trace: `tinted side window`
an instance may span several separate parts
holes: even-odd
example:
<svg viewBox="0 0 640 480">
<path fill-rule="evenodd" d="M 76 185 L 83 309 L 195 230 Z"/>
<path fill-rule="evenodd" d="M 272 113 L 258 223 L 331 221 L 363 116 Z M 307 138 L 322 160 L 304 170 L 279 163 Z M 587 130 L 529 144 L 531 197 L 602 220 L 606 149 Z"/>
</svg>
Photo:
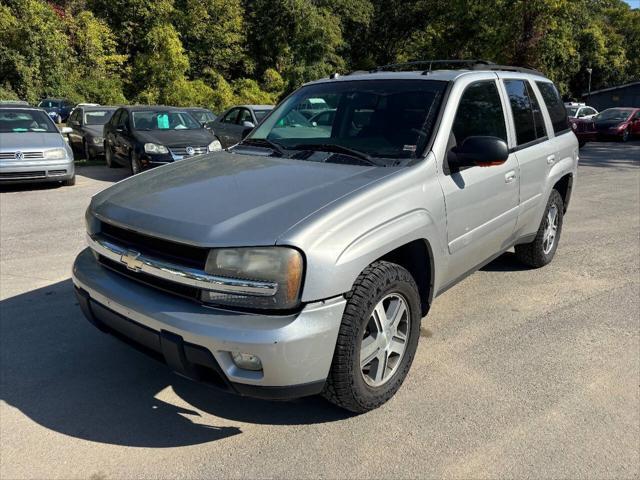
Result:
<svg viewBox="0 0 640 480">
<path fill-rule="evenodd" d="M 544 121 L 543 116 L 540 105 L 538 101 L 532 86 L 529 82 L 526 82 L 527 91 L 530 99 L 533 113 L 533 117 L 536 131 L 536 138 L 542 138 L 547 136 L 546 127 Z"/>
<path fill-rule="evenodd" d="M 233 109 L 228 113 L 226 114 L 222 120 L 223 123 L 236 123 L 237 117 L 239 113 L 239 109 Z"/>
<path fill-rule="evenodd" d="M 249 110 L 245 109 L 242 109 L 237 123 L 241 124 L 246 121 L 248 122 L 252 122 L 253 124 L 253 119 Z"/>
<path fill-rule="evenodd" d="M 520 145 L 536 140 L 536 131 L 532 107 L 531 103 L 531 99 L 527 90 L 525 81 L 521 80 L 505 80 L 504 83 L 509 97 L 511 109 L 513 116 L 516 130 L 517 144 Z"/>
<path fill-rule="evenodd" d="M 565 131 L 569 129 L 567 114 L 564 105 L 556 88 L 552 83 L 544 82 L 536 82 L 545 103 L 550 116 L 554 131 L 557 134 Z"/>
<path fill-rule="evenodd" d="M 118 126 L 123 128 L 128 127 L 128 112 L 125 110 L 123 110 L 119 118 Z"/>
<path fill-rule="evenodd" d="M 494 81 L 485 81 L 472 84 L 466 88 L 460 101 L 452 129 L 453 138 L 451 144 L 460 146 L 466 138 L 473 136 L 492 136 L 502 138 L 506 143 L 507 139 L 504 114 L 498 90 Z"/>
</svg>

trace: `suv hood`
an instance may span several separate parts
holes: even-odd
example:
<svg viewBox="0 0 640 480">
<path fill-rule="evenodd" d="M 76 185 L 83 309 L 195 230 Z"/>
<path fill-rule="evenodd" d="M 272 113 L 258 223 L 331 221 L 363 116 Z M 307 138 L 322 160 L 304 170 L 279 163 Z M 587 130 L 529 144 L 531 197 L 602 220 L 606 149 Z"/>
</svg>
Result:
<svg viewBox="0 0 640 480">
<path fill-rule="evenodd" d="M 208 130 L 203 128 L 201 129 L 169 130 L 135 130 L 136 136 L 143 142 L 155 143 L 167 146 L 206 146 L 214 140 L 214 135 Z"/>
<path fill-rule="evenodd" d="M 91 210 L 99 219 L 154 236 L 200 246 L 254 246 L 275 244 L 280 236 L 301 220 L 339 198 L 393 173 L 396 169 L 333 164 L 238 154 L 223 151 L 173 163 L 129 178 L 99 193 L 92 199 Z"/>
</svg>

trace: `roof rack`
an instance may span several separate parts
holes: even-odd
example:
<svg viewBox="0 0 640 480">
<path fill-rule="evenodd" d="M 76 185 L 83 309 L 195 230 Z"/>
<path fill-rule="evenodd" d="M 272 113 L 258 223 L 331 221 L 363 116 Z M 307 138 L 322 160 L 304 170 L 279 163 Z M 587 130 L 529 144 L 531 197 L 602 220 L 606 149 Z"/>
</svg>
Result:
<svg viewBox="0 0 640 480">
<path fill-rule="evenodd" d="M 492 61 L 483 59 L 435 59 L 431 60 L 423 60 L 400 63 L 390 64 L 379 66 L 367 72 L 374 73 L 389 70 L 398 70 L 398 69 L 428 65 L 428 69 L 424 70 L 423 74 L 427 75 L 433 70 L 433 66 L 447 66 L 453 69 L 485 70 L 496 71 L 509 71 L 544 76 L 540 71 L 527 67 L 509 66 L 497 64 Z M 361 71 L 352 73 L 365 73 Z"/>
</svg>

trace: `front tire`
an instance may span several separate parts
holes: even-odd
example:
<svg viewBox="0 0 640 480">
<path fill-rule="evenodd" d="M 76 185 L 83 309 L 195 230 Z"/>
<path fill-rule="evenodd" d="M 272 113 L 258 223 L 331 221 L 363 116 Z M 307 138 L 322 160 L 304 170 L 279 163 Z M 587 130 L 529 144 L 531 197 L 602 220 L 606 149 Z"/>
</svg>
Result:
<svg viewBox="0 0 640 480">
<path fill-rule="evenodd" d="M 628 128 L 626 129 L 625 129 L 622 135 L 621 140 L 623 143 L 628 141 L 630 137 L 630 133 Z"/>
<path fill-rule="evenodd" d="M 418 345 L 421 316 L 421 303 L 418 289 L 414 279 L 406 269 L 396 264 L 384 261 L 377 261 L 365 269 L 359 276 L 350 292 L 346 295 L 347 301 L 337 341 L 332 364 L 322 395 L 336 405 L 357 413 L 362 413 L 379 407 L 391 398 L 400 388 L 411 366 Z"/>
<path fill-rule="evenodd" d="M 554 189 L 551 193 L 542 220 L 535 238 L 531 243 L 515 246 L 515 253 L 517 258 L 523 263 L 534 268 L 538 268 L 546 265 L 551 262 L 556 252 L 561 233 L 563 222 L 564 203 L 560 193 Z"/>
<path fill-rule="evenodd" d="M 129 164 L 131 173 L 131 175 L 135 175 L 141 172 L 142 170 L 141 164 L 136 153 L 133 151 L 131 151 L 130 156 L 130 160 Z"/>
<path fill-rule="evenodd" d="M 110 168 L 114 168 L 118 166 L 115 162 L 113 158 L 113 153 L 110 146 L 109 147 L 109 143 L 105 141 L 104 144 L 105 159 L 106 165 Z"/>
<path fill-rule="evenodd" d="M 74 174 L 71 178 L 62 182 L 63 184 L 63 186 L 74 186 L 76 183 L 76 175 Z"/>
<path fill-rule="evenodd" d="M 89 146 L 86 140 L 83 140 L 83 148 L 84 156 L 85 160 L 89 161 L 93 159 L 93 155 L 92 157 L 89 147 Z"/>
</svg>

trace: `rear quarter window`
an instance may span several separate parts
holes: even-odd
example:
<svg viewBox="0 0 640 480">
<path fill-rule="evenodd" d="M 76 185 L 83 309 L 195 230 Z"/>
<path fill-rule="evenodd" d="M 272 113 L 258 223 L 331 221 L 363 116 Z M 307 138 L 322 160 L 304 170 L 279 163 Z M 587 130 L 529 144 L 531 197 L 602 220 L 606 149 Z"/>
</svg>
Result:
<svg viewBox="0 0 640 480">
<path fill-rule="evenodd" d="M 569 130 L 569 124 L 565 107 L 556 88 L 552 83 L 544 82 L 536 82 L 548 111 L 550 116 L 553 128 L 556 134 L 562 133 Z"/>
</svg>

